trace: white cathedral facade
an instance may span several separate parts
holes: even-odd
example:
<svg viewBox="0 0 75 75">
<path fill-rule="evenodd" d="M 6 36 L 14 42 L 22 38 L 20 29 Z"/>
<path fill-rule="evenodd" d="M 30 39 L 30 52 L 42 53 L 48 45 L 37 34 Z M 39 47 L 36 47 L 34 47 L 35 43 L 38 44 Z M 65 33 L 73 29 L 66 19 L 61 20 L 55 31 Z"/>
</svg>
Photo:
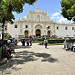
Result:
<svg viewBox="0 0 75 75">
<path fill-rule="evenodd" d="M 27 18 L 25 18 L 20 19 L 19 17 L 18 21 L 14 21 L 14 23 L 12 24 L 8 23 L 7 26 L 7 32 L 14 38 L 20 39 L 24 37 L 35 36 L 41 36 L 45 35 L 49 36 L 49 37 L 53 35 L 57 35 L 59 37 L 74 37 L 75 35 L 75 25 L 73 24 L 62 24 L 51 21 L 50 20 L 48 15 L 47 17 L 47 12 L 43 12 L 45 11 L 41 12 L 40 8 L 36 8 L 35 12 L 34 10 L 32 11 L 30 10 L 27 16 L 25 17 Z"/>
</svg>

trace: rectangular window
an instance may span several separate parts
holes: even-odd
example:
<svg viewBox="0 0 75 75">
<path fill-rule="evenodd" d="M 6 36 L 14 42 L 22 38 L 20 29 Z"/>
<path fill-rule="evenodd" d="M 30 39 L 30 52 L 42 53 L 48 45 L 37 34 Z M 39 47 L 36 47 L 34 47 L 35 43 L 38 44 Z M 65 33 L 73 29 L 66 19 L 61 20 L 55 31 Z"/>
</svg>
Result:
<svg viewBox="0 0 75 75">
<path fill-rule="evenodd" d="M 26 25 L 25 28 L 28 28 L 28 25 Z"/>
<path fill-rule="evenodd" d="M 17 28 L 17 25 L 15 25 L 15 28 Z"/>
<path fill-rule="evenodd" d="M 47 29 L 50 29 L 50 26 L 48 26 Z"/>
<path fill-rule="evenodd" d="M 57 27 L 57 31 L 59 29 L 58 25 Z"/>
<path fill-rule="evenodd" d="M 66 30 L 69 28 L 65 27 L 65 31 Z"/>
<path fill-rule="evenodd" d="M 74 30 L 74 27 L 72 27 L 72 30 Z"/>
</svg>

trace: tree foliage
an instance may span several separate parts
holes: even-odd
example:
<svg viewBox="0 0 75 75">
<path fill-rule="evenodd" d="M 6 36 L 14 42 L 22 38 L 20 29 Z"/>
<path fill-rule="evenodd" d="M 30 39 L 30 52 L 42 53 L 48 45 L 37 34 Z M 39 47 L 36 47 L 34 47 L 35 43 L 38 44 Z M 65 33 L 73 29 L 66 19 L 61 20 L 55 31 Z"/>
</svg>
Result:
<svg viewBox="0 0 75 75">
<path fill-rule="evenodd" d="M 62 8 L 61 9 L 62 13 L 61 13 L 63 16 L 64 17 L 68 19 L 68 20 L 72 20 L 75 21 L 75 0 L 62 0 L 61 2 L 61 6 Z"/>
<path fill-rule="evenodd" d="M 36 0 L 0 0 L 0 22 L 1 22 L 5 19 L 7 21 L 11 21 L 12 23 L 12 19 L 15 19 L 13 14 L 12 11 L 19 13 L 23 12 L 23 6 L 27 3 L 30 5 L 34 3 Z"/>
<path fill-rule="evenodd" d="M 13 21 L 15 18 L 13 12 L 12 14 L 13 11 L 19 13 L 23 12 L 23 7 L 27 2 L 30 6 L 31 5 L 36 1 L 38 0 L 0 0 L 0 22 L 3 23 L 2 28 L 3 29 L 2 32 L 2 41 L 4 38 L 4 27 L 5 21 L 11 21 L 9 22 L 13 23 L 12 19 Z"/>
<path fill-rule="evenodd" d="M 13 37 L 9 34 L 8 33 L 7 39 L 9 39 Z"/>
</svg>

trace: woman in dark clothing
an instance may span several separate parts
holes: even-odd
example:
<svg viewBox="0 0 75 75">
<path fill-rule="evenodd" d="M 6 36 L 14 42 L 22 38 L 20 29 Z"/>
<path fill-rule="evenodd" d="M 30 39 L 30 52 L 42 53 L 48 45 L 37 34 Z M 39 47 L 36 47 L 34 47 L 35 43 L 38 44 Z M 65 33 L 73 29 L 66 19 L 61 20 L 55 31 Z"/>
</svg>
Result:
<svg viewBox="0 0 75 75">
<path fill-rule="evenodd" d="M 1 43 L 2 53 L 2 58 L 5 58 L 10 59 L 12 57 L 11 54 L 11 50 L 9 49 L 8 48 L 5 44 L 6 43 Z"/>
</svg>

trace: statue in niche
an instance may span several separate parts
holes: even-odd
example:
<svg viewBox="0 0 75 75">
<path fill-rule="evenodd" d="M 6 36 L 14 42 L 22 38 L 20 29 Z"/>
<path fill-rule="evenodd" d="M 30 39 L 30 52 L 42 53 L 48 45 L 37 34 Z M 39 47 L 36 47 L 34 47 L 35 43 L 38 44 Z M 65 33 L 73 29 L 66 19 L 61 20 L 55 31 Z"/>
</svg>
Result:
<svg viewBox="0 0 75 75">
<path fill-rule="evenodd" d="M 39 22 L 40 18 L 40 15 L 37 15 L 37 19 Z"/>
<path fill-rule="evenodd" d="M 22 29 L 20 29 L 20 33 L 22 34 Z"/>
<path fill-rule="evenodd" d="M 20 28 L 22 28 L 22 25 L 20 25 Z"/>
</svg>

